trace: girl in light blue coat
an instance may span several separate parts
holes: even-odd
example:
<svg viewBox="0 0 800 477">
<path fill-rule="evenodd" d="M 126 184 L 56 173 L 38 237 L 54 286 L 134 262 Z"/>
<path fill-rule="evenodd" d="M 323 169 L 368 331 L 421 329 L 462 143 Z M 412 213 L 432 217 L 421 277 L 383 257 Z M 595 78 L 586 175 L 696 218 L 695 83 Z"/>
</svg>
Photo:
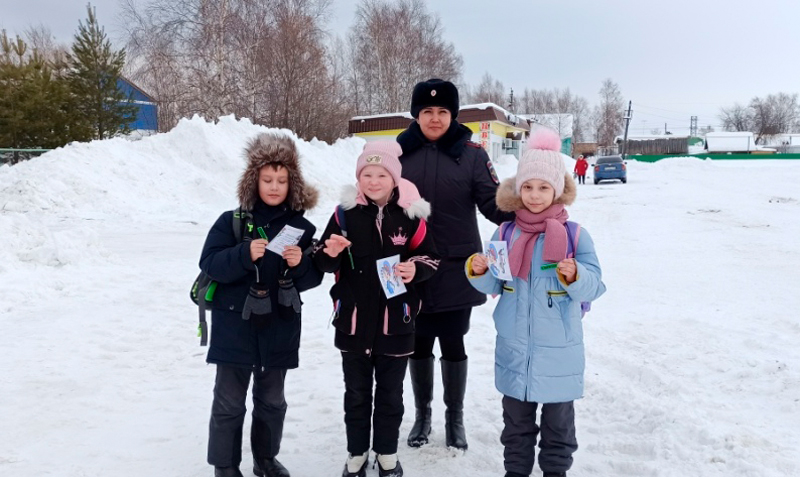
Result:
<svg viewBox="0 0 800 477">
<path fill-rule="evenodd" d="M 573 179 L 568 175 L 560 151 L 561 142 L 557 133 L 542 127 L 534 133 L 519 163 L 516 177 L 504 181 L 497 193 L 497 204 L 501 210 L 516 212 L 516 221 L 495 231 L 492 241 L 506 240 L 513 280 L 503 281 L 487 272 L 489 264 L 486 255 L 474 254 L 466 263 L 466 272 L 472 286 L 484 293 L 501 296 L 493 315 L 496 328 L 495 380 L 497 389 L 503 394 L 504 428 L 500 439 L 504 446 L 505 477 L 529 476 L 533 469 L 536 440 L 541 430 L 539 465 L 545 477 L 565 477 L 573 462 L 572 455 L 576 449 L 573 401 L 583 395 L 584 353 L 581 302 L 592 302 L 606 291 L 591 236 L 573 223 L 567 223 L 568 215 L 565 206 L 575 201 L 576 189 Z M 538 404 L 542 406 L 540 426 L 535 423 Z"/>
</svg>

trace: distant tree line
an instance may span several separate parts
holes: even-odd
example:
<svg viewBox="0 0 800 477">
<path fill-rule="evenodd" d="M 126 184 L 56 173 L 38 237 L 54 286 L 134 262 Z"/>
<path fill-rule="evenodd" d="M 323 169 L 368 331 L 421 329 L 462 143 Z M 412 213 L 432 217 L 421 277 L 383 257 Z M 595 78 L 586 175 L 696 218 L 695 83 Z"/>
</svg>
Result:
<svg viewBox="0 0 800 477">
<path fill-rule="evenodd" d="M 198 114 L 210 119 L 232 114 L 266 126 L 290 129 L 303 138 L 332 141 L 347 134 L 347 122 L 352 116 L 408 111 L 411 90 L 418 81 L 436 77 L 456 82 L 462 93 L 462 103 L 492 102 L 517 114 L 572 114 L 573 140 L 611 144 L 622 131 L 624 103 L 619 86 L 610 79 L 603 81 L 597 106 L 566 88 L 543 89 L 525 88 L 515 95 L 488 72 L 476 87 L 463 83 L 463 58 L 445 36 L 440 16 L 427 10 L 424 0 L 361 0 L 348 33 L 342 39 L 327 32 L 330 0 L 123 0 L 125 48 L 114 50 L 90 6 L 70 49 L 56 44 L 46 27 L 30 28 L 21 39 L 3 36 L 0 67 L 0 146 L 56 147 L 70 141 L 103 138 L 126 133 L 135 111 L 116 88 L 116 80 L 123 72 L 157 102 L 159 129 L 170 130 L 180 119 Z"/>
<path fill-rule="evenodd" d="M 132 77 L 158 99 L 160 124 L 167 130 L 183 117 L 199 114 L 209 117 L 232 114 L 274 127 L 287 128 L 306 139 L 313 137 L 329 141 L 345 135 L 347 121 L 352 115 L 392 112 L 407 109 L 411 89 L 416 82 L 434 76 L 458 81 L 463 61 L 454 46 L 443 39 L 443 29 L 439 17 L 428 12 L 422 0 L 401 0 L 393 2 L 365 0 L 358 6 L 355 21 L 346 39 L 330 38 L 325 30 L 329 4 L 327 0 L 222 0 L 215 2 L 200 0 L 151 0 L 143 5 L 127 0 L 125 9 Z"/>
<path fill-rule="evenodd" d="M 764 97 L 753 97 L 749 104 L 743 105 L 736 103 L 732 106 L 721 108 L 719 116 L 725 131 L 749 131 L 755 133 L 758 142 L 764 137 L 784 133 L 800 132 L 800 104 L 798 104 L 798 94 L 781 93 L 771 94 Z"/>
<path fill-rule="evenodd" d="M 168 130 L 181 118 L 198 114 L 213 118 L 227 113 L 252 119 L 255 123 L 290 129 L 301 137 L 331 141 L 346 135 L 347 120 L 356 115 L 380 114 L 408 110 L 411 90 L 417 82 L 433 77 L 451 80 L 463 90 L 462 103 L 492 101 L 515 112 L 535 114 L 564 113 L 574 115 L 574 135 L 576 142 L 599 137 L 610 144 L 621 131 L 624 106 L 619 87 L 609 79 L 602 85 L 600 105 L 592 109 L 587 100 L 564 89 L 544 90 L 526 89 L 514 104 L 508 104 L 508 89 L 487 74 L 475 89 L 462 83 L 463 58 L 446 39 L 439 15 L 429 12 L 423 0 L 362 0 L 356 10 L 354 22 L 345 38 L 332 37 L 326 32 L 329 2 L 325 0 L 221 0 L 215 3 L 202 0 L 150 0 L 145 3 L 125 0 L 130 76 L 157 99 L 159 106 L 159 125 Z"/>
<path fill-rule="evenodd" d="M 616 137 L 622 133 L 625 103 L 619 85 L 610 79 L 604 80 L 599 91 L 599 102 L 593 109 L 586 98 L 572 93 L 569 88 L 539 89 L 541 90 L 525 88 L 521 94 L 513 95 L 500 80 L 494 78 L 487 72 L 476 88 L 467 88 L 466 100 L 475 103 L 491 102 L 507 108 L 512 112 L 522 114 L 568 114 L 573 116 L 572 135 L 574 142 L 584 142 L 595 141 L 602 145 L 612 145 Z"/>
</svg>

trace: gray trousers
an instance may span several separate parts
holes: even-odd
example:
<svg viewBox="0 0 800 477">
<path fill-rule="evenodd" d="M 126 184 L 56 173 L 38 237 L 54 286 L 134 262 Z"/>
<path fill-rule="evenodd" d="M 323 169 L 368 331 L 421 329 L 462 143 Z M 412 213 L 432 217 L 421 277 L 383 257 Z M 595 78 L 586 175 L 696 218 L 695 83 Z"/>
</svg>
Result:
<svg viewBox="0 0 800 477">
<path fill-rule="evenodd" d="M 578 448 L 575 431 L 573 402 L 542 404 L 540 427 L 536 423 L 537 402 L 524 402 L 508 396 L 502 398 L 504 426 L 501 436 L 501 442 L 504 446 L 504 465 L 506 471 L 530 476 L 534 468 L 537 437 L 541 431 L 539 442 L 539 467 L 544 472 L 565 472 L 569 470 L 573 461 L 572 455 Z"/>
<path fill-rule="evenodd" d="M 238 467 L 242 459 L 242 435 L 246 409 L 246 399 L 251 376 L 253 376 L 253 405 L 251 431 L 251 447 L 254 459 L 262 466 L 264 459 L 275 457 L 279 453 L 285 415 L 287 407 L 284 395 L 285 369 L 268 369 L 263 372 L 230 366 L 217 365 L 217 370 L 211 418 L 209 428 L 208 463 L 217 467 Z"/>
</svg>

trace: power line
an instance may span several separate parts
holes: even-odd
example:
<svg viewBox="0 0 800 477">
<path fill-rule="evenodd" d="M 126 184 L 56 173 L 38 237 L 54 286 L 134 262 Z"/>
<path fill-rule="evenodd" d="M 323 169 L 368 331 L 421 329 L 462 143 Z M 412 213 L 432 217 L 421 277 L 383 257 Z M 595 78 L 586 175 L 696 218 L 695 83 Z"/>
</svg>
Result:
<svg viewBox="0 0 800 477">
<path fill-rule="evenodd" d="M 687 118 L 681 118 L 669 117 L 657 114 L 645 112 L 640 112 L 639 114 L 670 120 L 675 121 L 684 121 L 688 119 L 688 115 L 687 114 Z"/>
<path fill-rule="evenodd" d="M 676 113 L 681 114 L 690 114 L 690 113 L 683 111 L 679 111 L 661 108 L 644 105 L 638 105 L 647 109 L 653 109 L 661 111 Z"/>
</svg>

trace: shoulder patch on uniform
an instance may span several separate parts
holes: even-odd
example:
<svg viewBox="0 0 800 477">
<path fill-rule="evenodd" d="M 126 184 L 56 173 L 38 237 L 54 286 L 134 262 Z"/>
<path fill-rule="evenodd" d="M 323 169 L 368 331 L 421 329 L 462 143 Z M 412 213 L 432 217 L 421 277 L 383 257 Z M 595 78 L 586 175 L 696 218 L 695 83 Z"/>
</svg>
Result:
<svg viewBox="0 0 800 477">
<path fill-rule="evenodd" d="M 476 148 L 481 148 L 483 147 L 479 144 L 472 141 L 467 141 L 467 146 L 470 146 Z"/>
<path fill-rule="evenodd" d="M 491 160 L 487 161 L 486 166 L 488 170 L 493 181 L 498 185 L 500 184 L 500 181 L 494 168 Z"/>
</svg>

